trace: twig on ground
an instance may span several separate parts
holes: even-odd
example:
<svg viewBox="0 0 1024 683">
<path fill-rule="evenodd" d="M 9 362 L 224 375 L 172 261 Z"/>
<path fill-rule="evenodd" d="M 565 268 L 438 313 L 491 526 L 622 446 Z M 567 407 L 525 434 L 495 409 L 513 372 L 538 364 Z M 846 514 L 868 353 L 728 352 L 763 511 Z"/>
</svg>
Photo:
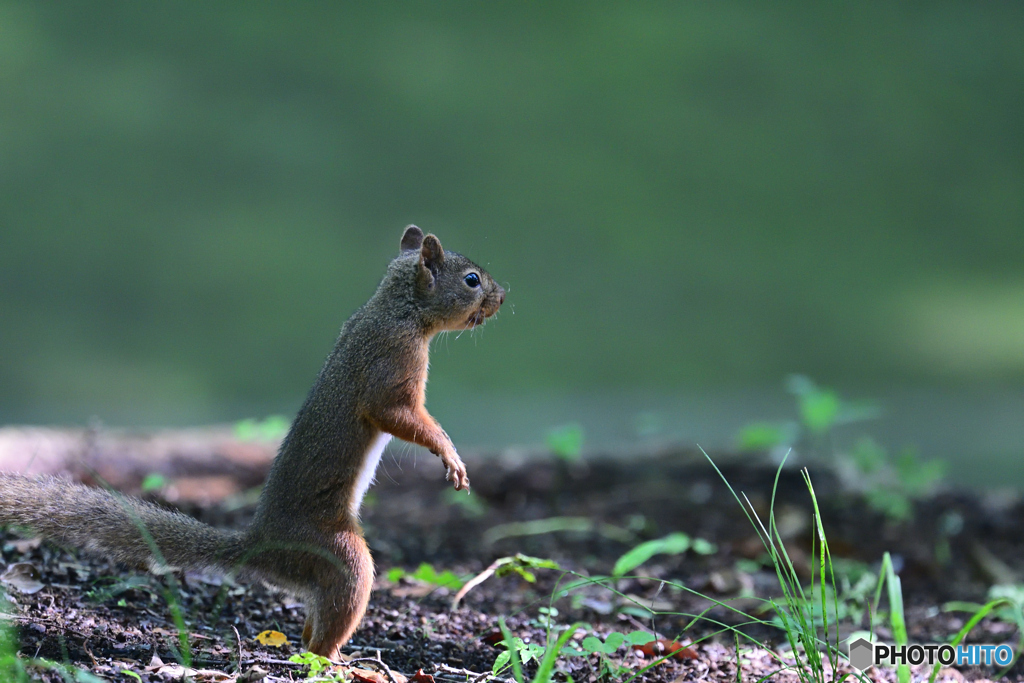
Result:
<svg viewBox="0 0 1024 683">
<path fill-rule="evenodd" d="M 237 668 L 238 674 L 242 672 L 243 651 L 242 646 L 242 641 L 239 633 L 236 626 L 232 625 L 232 628 L 234 632 L 236 637 L 236 641 L 238 648 L 238 661 Z"/>
<path fill-rule="evenodd" d="M 369 663 L 381 669 L 389 679 L 390 683 L 398 683 L 389 666 L 380 659 L 380 652 L 378 649 L 376 657 L 364 657 L 352 659 L 344 662 L 344 665 L 348 666 L 358 663 Z"/>
<path fill-rule="evenodd" d="M 484 681 L 498 681 L 501 683 L 514 683 L 513 679 L 505 679 L 499 678 L 491 672 L 485 672 L 481 673 L 461 668 L 457 668 L 443 663 L 436 666 L 436 672 L 443 672 L 448 675 L 454 675 L 463 678 L 469 678 L 471 683 L 481 683 Z"/>
<path fill-rule="evenodd" d="M 451 604 L 451 610 L 457 609 L 463 597 L 474 587 L 478 585 L 493 575 L 499 567 L 509 562 L 509 558 L 500 558 L 494 562 L 484 570 L 467 582 L 456 594 L 453 598 Z"/>
</svg>

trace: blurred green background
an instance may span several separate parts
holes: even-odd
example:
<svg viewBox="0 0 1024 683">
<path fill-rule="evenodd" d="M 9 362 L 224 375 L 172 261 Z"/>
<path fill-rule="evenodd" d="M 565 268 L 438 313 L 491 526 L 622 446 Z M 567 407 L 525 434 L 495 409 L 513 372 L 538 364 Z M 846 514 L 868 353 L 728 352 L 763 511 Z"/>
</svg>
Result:
<svg viewBox="0 0 1024 683">
<path fill-rule="evenodd" d="M 436 345 L 428 405 L 458 440 L 492 446 L 540 441 L 545 427 L 564 419 L 587 424 L 589 444 L 629 442 L 639 418 L 646 434 L 723 444 L 745 419 L 792 411 L 782 378 L 799 371 L 849 395 L 881 398 L 890 407 L 879 428 L 945 455 L 1018 462 L 1024 450 L 1024 5 L 1017 3 L 896 3 L 751 5 L 739 3 L 3 3 L 0 10 L 0 422 L 167 424 L 201 423 L 296 410 L 344 320 L 373 290 L 407 223 L 416 223 L 483 265 L 511 291 L 503 313 L 483 329 Z"/>
</svg>

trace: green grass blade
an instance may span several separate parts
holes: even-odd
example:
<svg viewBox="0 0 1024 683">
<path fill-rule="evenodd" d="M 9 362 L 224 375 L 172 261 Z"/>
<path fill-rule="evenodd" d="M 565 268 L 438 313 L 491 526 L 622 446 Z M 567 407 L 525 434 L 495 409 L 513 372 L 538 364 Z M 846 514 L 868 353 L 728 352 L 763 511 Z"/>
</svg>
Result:
<svg viewBox="0 0 1024 683">
<path fill-rule="evenodd" d="M 549 638 L 547 647 L 543 658 L 539 665 L 538 670 L 533 680 L 533 683 L 549 683 L 554 670 L 555 663 L 562 649 L 578 628 L 586 628 L 586 624 L 578 622 L 571 626 L 558 637 L 553 645 Z"/>
<path fill-rule="evenodd" d="M 960 644 L 973 628 L 992 611 L 996 608 L 1006 604 L 1013 604 L 1005 598 L 999 598 L 979 607 L 950 642 L 951 645 L 955 647 Z M 962 607 L 966 606 L 968 611 L 972 611 L 972 608 L 978 606 L 971 603 L 950 603 L 946 605 L 946 611 L 961 611 Z M 941 664 L 936 662 L 929 678 L 929 683 L 933 683 L 940 669 Z M 1017 653 L 1014 655 L 1016 660 Z M 1001 677 L 1005 672 L 999 676 Z"/>
<path fill-rule="evenodd" d="M 887 551 L 883 557 L 883 564 L 885 568 L 885 577 L 890 608 L 890 620 L 894 639 L 897 645 L 908 645 L 908 636 L 904 614 L 901 583 L 899 576 L 895 573 L 889 553 Z M 897 665 L 897 674 L 899 683 L 910 683 L 910 672 L 909 667 L 906 663 Z"/>
<path fill-rule="evenodd" d="M 518 683 L 524 683 L 524 679 L 518 651 L 516 647 L 512 636 L 505 622 L 503 617 L 499 617 L 499 627 L 503 635 L 505 644 L 510 654 L 510 662 L 512 666 L 514 678 Z"/>
</svg>

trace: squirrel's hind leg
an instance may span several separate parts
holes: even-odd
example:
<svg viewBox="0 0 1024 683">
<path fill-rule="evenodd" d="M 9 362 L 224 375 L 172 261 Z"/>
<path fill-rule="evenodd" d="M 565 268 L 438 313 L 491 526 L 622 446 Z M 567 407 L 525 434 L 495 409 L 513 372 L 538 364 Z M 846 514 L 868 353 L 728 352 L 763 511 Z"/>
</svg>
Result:
<svg viewBox="0 0 1024 683">
<path fill-rule="evenodd" d="M 338 533 L 332 550 L 336 560 L 321 564 L 317 573 L 317 585 L 313 587 L 314 595 L 307 601 L 307 619 L 303 632 L 303 642 L 310 652 L 332 659 L 337 659 L 341 647 L 350 639 L 363 617 L 371 594 L 374 574 L 371 555 L 361 534 L 355 529 Z"/>
<path fill-rule="evenodd" d="M 302 646 L 307 649 L 312 638 L 313 626 L 313 622 L 312 611 L 306 618 L 301 638 Z"/>
</svg>

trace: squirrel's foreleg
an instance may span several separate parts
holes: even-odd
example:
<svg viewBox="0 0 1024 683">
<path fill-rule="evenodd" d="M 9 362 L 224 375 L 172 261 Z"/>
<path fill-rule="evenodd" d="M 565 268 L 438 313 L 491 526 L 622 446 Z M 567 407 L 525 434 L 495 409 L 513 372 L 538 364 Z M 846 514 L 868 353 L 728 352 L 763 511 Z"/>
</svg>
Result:
<svg viewBox="0 0 1024 683">
<path fill-rule="evenodd" d="M 469 489 L 468 473 L 451 440 L 434 418 L 421 406 L 394 405 L 370 415 L 370 420 L 380 429 L 396 437 L 424 447 L 440 457 L 447 470 L 448 477 L 454 484 L 456 490 Z"/>
</svg>

